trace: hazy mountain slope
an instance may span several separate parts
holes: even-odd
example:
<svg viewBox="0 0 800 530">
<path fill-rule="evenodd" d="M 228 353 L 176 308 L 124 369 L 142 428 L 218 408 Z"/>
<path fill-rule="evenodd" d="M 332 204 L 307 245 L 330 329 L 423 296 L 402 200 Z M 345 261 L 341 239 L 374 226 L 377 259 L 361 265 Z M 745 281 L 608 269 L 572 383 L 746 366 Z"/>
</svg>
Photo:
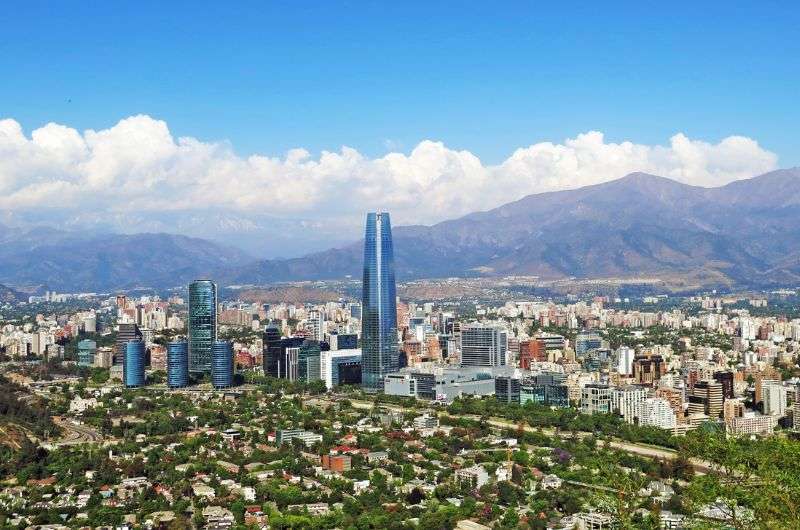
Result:
<svg viewBox="0 0 800 530">
<path fill-rule="evenodd" d="M 37 229 L 19 233 L 7 230 L 2 233 L 3 242 L 0 246 L 0 282 L 10 285 L 44 284 L 47 288 L 59 291 L 102 291 L 140 286 L 161 287 L 179 285 L 199 276 L 204 276 L 222 268 L 241 266 L 253 260 L 241 251 L 205 240 L 169 234 L 103 235 L 86 236 L 71 232 L 60 232 L 49 229 Z"/>
<path fill-rule="evenodd" d="M 402 278 L 494 274 L 526 274 L 552 278 L 689 274 L 705 270 L 719 272 L 732 281 L 750 284 L 782 283 L 800 276 L 800 169 L 781 170 L 713 189 L 690 186 L 665 178 L 637 172 L 617 180 L 579 189 L 531 195 L 500 207 L 429 226 L 395 227 L 394 234 L 398 277 Z M 292 260 L 269 260 L 255 263 L 224 275 L 230 280 L 244 284 L 296 279 L 326 279 L 360 274 L 362 242 Z"/>
<path fill-rule="evenodd" d="M 25 297 L 20 293 L 4 285 L 0 284 L 0 304 L 8 303 L 12 303 L 25 300 Z"/>
<path fill-rule="evenodd" d="M 756 286 L 800 284 L 800 168 L 770 173 L 717 188 L 692 187 L 663 177 L 635 173 L 614 181 L 578 189 L 532 195 L 484 212 L 478 212 L 431 226 L 402 226 L 393 228 L 397 274 L 400 279 L 479 275 L 535 275 L 545 278 L 585 277 L 692 276 Z M 0 226 L 0 283 L 15 287 L 40 284 L 59 291 L 100 291 L 141 286 L 179 286 L 196 277 L 211 276 L 223 284 L 263 284 L 277 281 L 328 279 L 361 276 L 363 242 L 359 242 L 293 259 L 255 261 L 239 251 L 206 240 L 165 234 L 111 235 L 87 235 L 47 228 L 21 230 Z"/>
</svg>

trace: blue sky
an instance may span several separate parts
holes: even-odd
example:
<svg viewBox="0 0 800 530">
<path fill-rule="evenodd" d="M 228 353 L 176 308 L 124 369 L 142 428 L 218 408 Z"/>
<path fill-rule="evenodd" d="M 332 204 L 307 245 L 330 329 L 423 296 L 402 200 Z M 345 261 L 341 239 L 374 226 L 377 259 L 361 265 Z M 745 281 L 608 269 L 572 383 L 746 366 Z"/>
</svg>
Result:
<svg viewBox="0 0 800 530">
<path fill-rule="evenodd" d="M 800 34 L 800 5 L 792 2 L 582 2 L 567 7 L 551 2 L 4 2 L 0 6 L 0 116 L 17 120 L 28 132 L 52 120 L 80 130 L 108 128 L 127 116 L 142 113 L 166 121 L 175 136 L 189 135 L 207 141 L 229 140 L 237 153 L 278 155 L 300 145 L 313 153 L 348 145 L 369 156 L 380 156 L 391 149 L 407 152 L 424 139 L 442 140 L 449 148 L 469 150 L 487 163 L 499 163 L 515 149 L 540 141 L 560 142 L 587 130 L 603 130 L 607 140 L 663 144 L 677 131 L 712 143 L 732 134 L 748 136 L 779 156 L 779 166 L 800 165 Z"/>
</svg>

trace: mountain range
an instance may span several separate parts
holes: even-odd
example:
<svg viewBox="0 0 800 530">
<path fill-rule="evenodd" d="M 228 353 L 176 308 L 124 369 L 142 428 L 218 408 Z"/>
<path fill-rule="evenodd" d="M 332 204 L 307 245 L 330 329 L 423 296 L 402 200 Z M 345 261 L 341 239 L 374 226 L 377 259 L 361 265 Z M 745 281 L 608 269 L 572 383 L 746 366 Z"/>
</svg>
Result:
<svg viewBox="0 0 800 530">
<path fill-rule="evenodd" d="M 397 226 L 393 231 L 397 276 L 403 278 L 491 275 L 534 275 L 546 279 L 656 276 L 692 277 L 704 284 L 732 284 L 754 286 L 800 284 L 800 168 L 780 170 L 715 188 L 695 187 L 654 175 L 634 173 L 616 180 L 578 189 L 530 195 L 512 203 L 430 226 Z M 288 260 L 263 260 L 226 273 L 225 278 L 238 284 L 298 279 L 325 279 L 360 274 L 363 242 Z"/>
<path fill-rule="evenodd" d="M 202 239 L 170 234 L 85 234 L 44 227 L 13 229 L 0 225 L 0 283 L 24 292 L 40 292 L 47 289 L 63 292 L 105 292 L 116 289 L 130 289 L 138 287 L 169 287 L 182 285 L 195 278 L 208 275 L 215 271 L 239 267 L 251 262 L 253 258 L 238 249 Z"/>
<path fill-rule="evenodd" d="M 399 279 L 494 275 L 535 275 L 544 279 L 630 277 L 690 278 L 704 285 L 732 285 L 758 287 L 794 285 L 800 283 L 800 168 L 780 170 L 715 188 L 695 187 L 654 175 L 634 173 L 617 180 L 577 189 L 530 195 L 511 203 L 430 226 L 398 226 L 393 229 L 397 275 Z M 15 288 L 40 284 L 62 291 L 99 291 L 140 286 L 176 286 L 198 276 L 212 276 L 224 284 L 264 284 L 281 281 L 335 279 L 349 275 L 358 278 L 361 274 L 363 241 L 291 259 L 255 260 L 242 251 L 207 240 L 161 233 L 125 235 L 114 234 L 84 235 L 47 228 L 20 230 L 0 227 L 0 282 Z"/>
</svg>

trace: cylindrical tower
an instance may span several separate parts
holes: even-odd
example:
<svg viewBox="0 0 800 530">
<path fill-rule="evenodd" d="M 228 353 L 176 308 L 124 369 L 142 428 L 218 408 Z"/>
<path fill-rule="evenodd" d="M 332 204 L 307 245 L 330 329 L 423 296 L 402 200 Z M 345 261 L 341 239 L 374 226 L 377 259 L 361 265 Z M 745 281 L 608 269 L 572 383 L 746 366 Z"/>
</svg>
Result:
<svg viewBox="0 0 800 530">
<path fill-rule="evenodd" d="M 139 340 L 133 340 L 126 343 L 126 347 L 123 364 L 123 382 L 125 387 L 131 388 L 144 386 L 145 382 L 145 346 L 143 341 Z"/>
<path fill-rule="evenodd" d="M 168 343 L 167 352 L 167 383 L 169 388 L 180 388 L 188 386 L 188 374 L 189 370 L 188 361 L 188 341 L 177 341 Z"/>
<path fill-rule="evenodd" d="M 217 287 L 215 283 L 209 280 L 197 280 L 189 283 L 188 311 L 189 370 L 194 373 L 199 372 L 209 372 L 211 368 L 211 350 L 213 342 L 217 339 L 217 320 L 216 316 L 217 296 Z"/>
<path fill-rule="evenodd" d="M 217 389 L 228 388 L 233 386 L 233 374 L 234 370 L 233 357 L 233 350 L 232 343 L 228 341 L 218 340 L 212 344 L 211 369 L 212 386 Z"/>
</svg>

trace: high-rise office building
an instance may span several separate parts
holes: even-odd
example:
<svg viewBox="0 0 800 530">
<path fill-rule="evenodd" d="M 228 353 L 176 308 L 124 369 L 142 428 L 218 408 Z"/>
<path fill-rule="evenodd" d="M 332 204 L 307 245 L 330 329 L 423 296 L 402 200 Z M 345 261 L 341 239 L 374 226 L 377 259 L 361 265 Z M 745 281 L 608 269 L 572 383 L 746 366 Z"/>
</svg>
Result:
<svg viewBox="0 0 800 530">
<path fill-rule="evenodd" d="M 217 337 L 217 320 L 216 316 L 217 296 L 217 287 L 215 283 L 209 280 L 197 280 L 189 283 L 188 310 L 188 330 L 189 368 L 190 372 L 209 372 L 211 368 L 211 354 L 212 346 Z"/>
<path fill-rule="evenodd" d="M 506 365 L 507 333 L 501 326 L 477 323 L 473 323 L 462 326 L 461 333 L 461 366 L 474 366 L 493 367 Z"/>
<path fill-rule="evenodd" d="M 530 402 L 558 407 L 569 407 L 569 389 L 565 383 L 566 379 L 565 374 L 556 372 L 542 372 L 531 377 L 527 377 L 522 381 L 520 389 L 520 403 L 524 405 L 525 403 Z"/>
<path fill-rule="evenodd" d="M 126 345 L 123 364 L 123 381 L 125 386 L 129 388 L 145 386 L 145 345 L 143 341 L 139 340 L 131 340 Z"/>
<path fill-rule="evenodd" d="M 262 356 L 263 374 L 278 377 L 278 364 L 280 353 L 281 339 L 281 331 L 274 323 L 266 326 L 262 336 L 263 347 L 262 348 Z"/>
<path fill-rule="evenodd" d="M 298 362 L 297 375 L 299 380 L 306 381 L 312 381 L 319 377 L 314 365 L 318 366 L 321 350 L 320 343 L 313 340 L 305 340 L 299 348 L 298 355 Z M 311 369 L 309 371 L 309 365 L 311 365 Z"/>
<path fill-rule="evenodd" d="M 97 350 L 96 341 L 85 339 L 78 342 L 78 365 L 89 367 L 94 366 L 95 360 L 95 355 Z"/>
<path fill-rule="evenodd" d="M 362 349 L 363 353 L 362 386 L 366 391 L 375 392 L 383 390 L 385 376 L 399 368 L 395 274 L 390 217 L 388 213 L 368 213 L 365 234 L 362 303 Z"/>
<path fill-rule="evenodd" d="M 689 397 L 689 405 L 688 410 L 689 414 L 703 413 L 712 418 L 719 417 L 723 409 L 724 397 L 722 384 L 716 381 L 710 380 L 701 380 L 695 384 Z"/>
<path fill-rule="evenodd" d="M 605 384 L 590 383 L 581 388 L 581 399 L 580 410 L 583 414 L 608 413 L 612 412 L 611 403 L 611 388 Z"/>
<path fill-rule="evenodd" d="M 362 354 L 361 350 L 355 349 L 353 350 L 337 350 L 321 351 L 319 361 L 319 378 L 325 382 L 328 389 L 333 388 L 341 384 L 361 384 L 362 378 Z"/>
<path fill-rule="evenodd" d="M 184 341 L 177 341 L 175 342 L 170 342 L 167 347 L 167 383 L 169 388 L 180 388 L 188 386 L 188 342 Z"/>
<path fill-rule="evenodd" d="M 325 321 L 324 312 L 317 310 L 311 310 L 309 313 L 306 324 L 306 328 L 310 335 L 310 339 L 320 342 L 324 341 L 325 325 Z"/>
<path fill-rule="evenodd" d="M 521 382 L 519 378 L 504 376 L 499 376 L 495 378 L 495 395 L 497 400 L 503 403 L 520 403 L 520 392 Z"/>
<path fill-rule="evenodd" d="M 785 416 L 787 405 L 787 393 L 786 389 L 781 382 L 771 381 L 762 385 L 763 411 L 765 415 L 775 416 L 779 418 Z"/>
<path fill-rule="evenodd" d="M 114 357 L 113 363 L 116 365 L 123 365 L 125 355 L 128 342 L 134 340 L 142 340 L 143 336 L 138 326 L 134 323 L 119 323 L 118 328 L 115 346 Z"/>
<path fill-rule="evenodd" d="M 228 341 L 217 340 L 212 344 L 211 361 L 211 378 L 213 387 L 217 389 L 228 388 L 233 386 L 234 365 L 233 360 L 233 350 L 232 343 Z"/>
<path fill-rule="evenodd" d="M 734 399 L 734 375 L 732 371 L 716 371 L 713 375 L 713 379 L 721 384 L 723 389 L 723 399 Z"/>
<path fill-rule="evenodd" d="M 666 363 L 661 355 L 645 354 L 635 356 L 632 365 L 633 377 L 638 384 L 651 386 L 655 386 L 660 379 L 666 372 Z"/>
<path fill-rule="evenodd" d="M 343 333 L 331 332 L 327 337 L 330 350 L 350 349 L 354 349 L 358 348 L 358 336 L 354 333 Z"/>
<path fill-rule="evenodd" d="M 633 371 L 633 363 L 635 355 L 635 349 L 626 346 L 622 346 L 616 351 L 617 359 L 617 372 L 621 375 L 632 375 Z"/>
</svg>

